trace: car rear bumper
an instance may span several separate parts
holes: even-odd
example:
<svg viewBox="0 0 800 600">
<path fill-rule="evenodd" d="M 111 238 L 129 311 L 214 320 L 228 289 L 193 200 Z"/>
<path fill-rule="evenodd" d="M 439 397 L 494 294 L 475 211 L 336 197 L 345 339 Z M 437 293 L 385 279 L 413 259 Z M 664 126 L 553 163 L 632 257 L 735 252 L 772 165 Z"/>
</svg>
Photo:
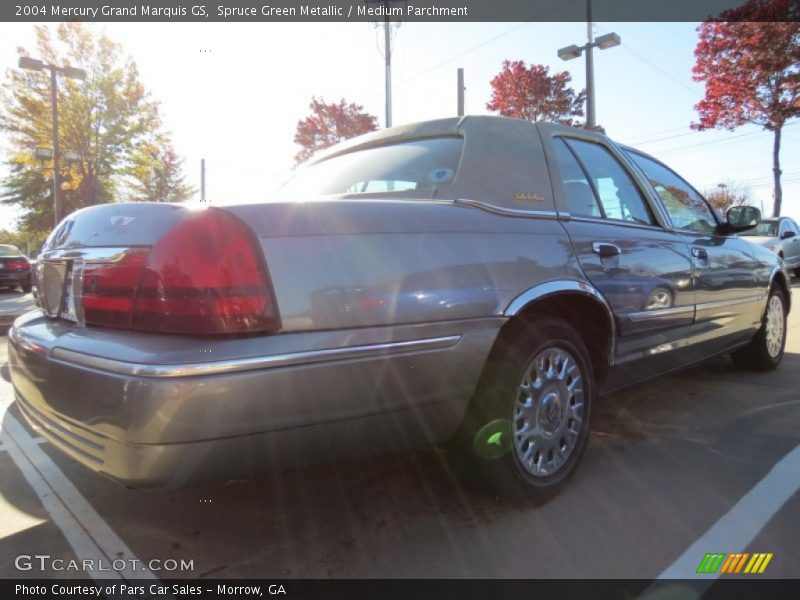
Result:
<svg viewBox="0 0 800 600">
<path fill-rule="evenodd" d="M 31 271 L 27 271 L 9 272 L 0 272 L 0 286 L 7 285 L 19 285 L 32 282 Z"/>
<path fill-rule="evenodd" d="M 84 329 L 49 320 L 36 311 L 18 319 L 9 333 L 10 366 L 17 402 L 27 421 L 55 446 L 89 468 L 130 487 L 176 487 L 197 481 L 227 479 L 343 457 L 369 454 L 441 441 L 451 436 L 459 424 L 503 319 L 489 319 L 336 332 L 291 334 L 238 340 L 240 355 L 233 355 L 237 340 L 213 341 Z M 201 355 L 219 352 L 221 359 L 177 360 L 194 345 Z M 163 356 L 160 362 L 140 360 L 145 356 Z M 125 352 L 134 360 L 120 359 Z"/>
</svg>

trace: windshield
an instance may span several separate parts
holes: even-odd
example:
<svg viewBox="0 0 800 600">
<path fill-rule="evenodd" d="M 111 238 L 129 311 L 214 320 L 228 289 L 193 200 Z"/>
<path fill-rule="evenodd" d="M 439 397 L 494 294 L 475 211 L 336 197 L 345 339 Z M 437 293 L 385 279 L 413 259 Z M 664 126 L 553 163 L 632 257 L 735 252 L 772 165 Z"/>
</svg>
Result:
<svg viewBox="0 0 800 600">
<path fill-rule="evenodd" d="M 455 176 L 462 151 L 463 139 L 455 137 L 425 139 L 365 149 L 333 157 L 302 169 L 275 193 L 279 200 L 301 200 L 323 195 L 388 193 L 412 190 L 433 190 L 437 187 L 451 183 Z"/>
<path fill-rule="evenodd" d="M 0 257 L 12 257 L 21 256 L 19 249 L 12 245 L 0 245 Z"/>
<path fill-rule="evenodd" d="M 755 227 L 741 233 L 740 235 L 745 236 L 772 237 L 777 237 L 777 221 L 762 221 Z"/>
</svg>

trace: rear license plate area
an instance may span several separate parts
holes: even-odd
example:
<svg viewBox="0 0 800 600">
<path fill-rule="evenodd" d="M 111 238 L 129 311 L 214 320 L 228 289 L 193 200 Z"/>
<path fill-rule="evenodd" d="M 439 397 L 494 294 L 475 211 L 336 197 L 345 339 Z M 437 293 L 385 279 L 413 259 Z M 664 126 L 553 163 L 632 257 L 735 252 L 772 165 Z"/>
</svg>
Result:
<svg viewBox="0 0 800 600">
<path fill-rule="evenodd" d="M 40 291 L 42 305 L 47 315 L 54 318 L 59 316 L 61 310 L 64 297 L 64 289 L 67 264 L 63 262 L 45 262 L 41 273 L 42 279 L 42 288 Z"/>
</svg>

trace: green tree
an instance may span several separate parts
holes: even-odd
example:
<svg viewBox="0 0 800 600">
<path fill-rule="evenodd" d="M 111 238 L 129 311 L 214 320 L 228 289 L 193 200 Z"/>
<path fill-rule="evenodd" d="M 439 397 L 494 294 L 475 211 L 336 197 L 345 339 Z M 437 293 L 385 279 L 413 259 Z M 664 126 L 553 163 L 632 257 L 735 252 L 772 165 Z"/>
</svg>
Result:
<svg viewBox="0 0 800 600">
<path fill-rule="evenodd" d="M 129 178 L 128 186 L 130 191 L 130 199 L 142 201 L 177 202 L 188 200 L 196 193 L 196 189 L 185 183 L 185 176 L 183 172 L 183 159 L 177 155 L 168 137 L 159 134 L 153 141 L 141 144 L 132 159 L 132 163 L 128 172 Z"/>
<path fill-rule="evenodd" d="M 54 31 L 45 26 L 36 26 L 37 47 L 30 51 L 18 47 L 18 54 L 40 58 L 49 63 L 82 68 L 88 73 L 85 81 L 58 77 L 59 111 L 59 143 L 61 150 L 78 153 L 80 161 L 62 165 L 61 182 L 64 215 L 78 208 L 117 200 L 117 186 L 132 167 L 134 158 L 139 152 L 139 145 L 153 137 L 161 127 L 157 103 L 152 100 L 140 81 L 136 65 L 131 58 L 123 55 L 121 47 L 104 35 L 97 35 L 78 23 L 61 23 Z M 46 72 L 11 69 L 0 92 L 0 130 L 7 134 L 8 144 L 7 161 L 10 173 L 0 192 L 0 202 L 19 206 L 23 211 L 18 226 L 27 231 L 46 232 L 53 226 L 52 161 L 38 162 L 33 155 L 36 147 L 51 147 L 50 82 Z"/>
</svg>

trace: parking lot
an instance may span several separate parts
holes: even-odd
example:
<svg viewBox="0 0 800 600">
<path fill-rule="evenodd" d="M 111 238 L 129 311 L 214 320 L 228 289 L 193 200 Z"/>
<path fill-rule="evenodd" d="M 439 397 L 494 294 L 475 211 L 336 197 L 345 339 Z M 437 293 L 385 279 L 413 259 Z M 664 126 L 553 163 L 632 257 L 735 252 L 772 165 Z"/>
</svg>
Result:
<svg viewBox="0 0 800 600">
<path fill-rule="evenodd" d="M 63 571 L 36 564 L 29 570 L 18 570 L 15 559 L 20 554 L 47 554 L 54 558 L 136 558 L 151 567 L 149 573 L 160 578 L 248 577 L 425 578 L 497 577 L 502 578 L 628 578 L 691 577 L 705 552 L 766 552 L 774 555 L 762 577 L 800 578 L 800 459 L 800 300 L 796 281 L 786 354 L 780 370 L 767 374 L 742 373 L 725 356 L 600 400 L 594 414 L 592 440 L 580 470 L 560 496 L 541 507 L 515 506 L 476 490 L 452 476 L 444 448 L 435 448 L 294 470 L 253 481 L 239 481 L 169 492 L 126 490 L 63 457 L 29 430 L 13 404 L 5 336 L 0 341 L 0 410 L 4 411 L 0 469 L 0 577 L 88 577 L 84 571 Z M 191 561 L 191 569 L 157 570 L 166 560 Z M 11 293 L 0 292 L 4 304 Z"/>
</svg>

